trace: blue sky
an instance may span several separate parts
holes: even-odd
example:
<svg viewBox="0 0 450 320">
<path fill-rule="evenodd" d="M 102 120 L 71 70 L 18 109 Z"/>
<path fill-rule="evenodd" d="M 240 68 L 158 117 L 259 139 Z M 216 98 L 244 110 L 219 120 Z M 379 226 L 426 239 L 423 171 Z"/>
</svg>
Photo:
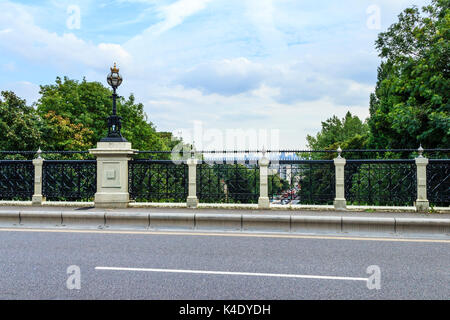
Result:
<svg viewBox="0 0 450 320">
<path fill-rule="evenodd" d="M 348 110 L 365 119 L 368 115 L 369 94 L 373 92 L 376 81 L 376 73 L 380 60 L 374 47 L 377 34 L 392 24 L 403 9 L 412 5 L 423 6 L 430 2 L 423 0 L 346 0 L 341 1 L 281 0 L 90 0 L 5 1 L 0 0 L 0 89 L 14 91 L 31 103 L 39 98 L 39 84 L 52 84 L 57 76 L 67 76 L 74 79 L 106 82 L 105 78 L 113 62 L 117 62 L 125 81 L 119 90 L 121 95 L 135 94 L 137 101 L 142 102 L 149 117 L 159 130 L 181 133 L 186 140 L 193 140 L 193 128 L 201 125 L 204 131 L 200 148 L 206 149 L 223 148 L 220 143 L 208 139 L 208 135 L 229 130 L 279 130 L 279 148 L 306 148 L 306 134 L 314 134 L 319 130 L 322 122 L 334 114 L 342 117 Z M 257 147 L 267 146 L 267 142 L 259 141 Z"/>
</svg>

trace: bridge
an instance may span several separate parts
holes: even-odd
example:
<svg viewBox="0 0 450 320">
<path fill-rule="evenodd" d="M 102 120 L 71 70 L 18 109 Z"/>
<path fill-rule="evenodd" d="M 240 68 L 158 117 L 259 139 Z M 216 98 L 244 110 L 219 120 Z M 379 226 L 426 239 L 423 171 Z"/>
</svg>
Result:
<svg viewBox="0 0 450 320">
<path fill-rule="evenodd" d="M 350 210 L 357 211 L 390 209 L 418 212 L 450 212 L 450 168 L 449 149 L 333 150 L 311 151 L 300 150 L 276 151 L 194 151 L 178 155 L 167 151 L 143 151 L 133 150 L 128 142 L 100 142 L 98 148 L 87 151 L 0 151 L 0 202 L 5 205 L 22 205 L 43 206 L 54 205 L 91 206 L 107 208 L 144 207 L 177 207 L 198 208 L 205 207 L 236 208 L 270 210 L 283 209 Z M 316 160 L 319 153 L 326 155 L 327 160 Z"/>
</svg>

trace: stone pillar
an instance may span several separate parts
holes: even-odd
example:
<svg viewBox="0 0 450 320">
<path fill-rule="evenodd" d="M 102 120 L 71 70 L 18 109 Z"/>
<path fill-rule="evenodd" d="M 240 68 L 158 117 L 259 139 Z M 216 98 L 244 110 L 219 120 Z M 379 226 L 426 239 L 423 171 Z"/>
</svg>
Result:
<svg viewBox="0 0 450 320">
<path fill-rule="evenodd" d="M 126 208 L 129 202 L 128 181 L 128 162 L 131 158 L 131 155 L 135 153 L 135 150 L 131 149 L 131 142 L 97 142 L 97 149 L 90 149 L 89 152 L 97 157 L 97 191 L 95 195 L 95 207 L 106 208 Z"/>
<path fill-rule="evenodd" d="M 270 207 L 270 201 L 268 195 L 268 167 L 270 162 L 268 158 L 264 156 L 259 160 L 260 178 L 260 195 L 258 201 L 258 207 L 261 209 L 269 209 Z"/>
<path fill-rule="evenodd" d="M 428 212 L 429 208 L 429 202 L 427 199 L 427 181 L 426 168 L 428 164 L 429 160 L 420 155 L 419 157 L 415 159 L 417 170 L 417 199 L 415 203 L 416 209 L 419 212 Z"/>
<path fill-rule="evenodd" d="M 334 208 L 337 210 L 346 210 L 345 188 L 344 179 L 344 168 L 346 163 L 346 159 L 342 158 L 339 154 L 338 158 L 334 158 L 335 170 L 335 182 L 336 196 L 334 202 Z"/>
<path fill-rule="evenodd" d="M 43 159 L 39 156 L 38 158 L 34 159 L 33 158 L 34 172 L 35 170 L 34 177 L 34 193 L 32 197 L 32 205 L 35 206 L 40 206 L 45 201 L 45 197 L 43 197 L 42 193 L 42 189 L 43 165 L 44 159 Z"/>
<path fill-rule="evenodd" d="M 198 204 L 198 202 L 196 190 L 196 169 L 198 161 L 198 160 L 194 158 L 191 158 L 187 160 L 188 170 L 188 190 L 187 207 L 190 208 L 197 208 Z"/>
</svg>

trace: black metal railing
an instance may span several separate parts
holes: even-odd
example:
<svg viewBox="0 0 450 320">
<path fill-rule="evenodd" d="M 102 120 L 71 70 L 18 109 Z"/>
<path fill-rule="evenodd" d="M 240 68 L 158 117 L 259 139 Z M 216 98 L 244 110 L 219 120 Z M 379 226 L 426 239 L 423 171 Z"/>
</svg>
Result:
<svg viewBox="0 0 450 320">
<path fill-rule="evenodd" d="M 347 160 L 345 167 L 345 196 L 347 204 L 362 205 L 375 205 L 412 206 L 417 197 L 416 168 L 415 161 L 408 159 L 398 160 Z"/>
<path fill-rule="evenodd" d="M 44 197 L 48 200 L 53 201 L 92 201 L 96 192 L 97 184 L 97 165 L 95 160 L 45 160 L 43 166 L 43 188 L 42 192 Z"/>
<path fill-rule="evenodd" d="M 139 202 L 186 202 L 188 191 L 188 168 L 185 162 L 177 164 L 169 160 L 133 160 L 128 162 L 129 168 L 129 189 L 130 199 Z"/>
<path fill-rule="evenodd" d="M 259 193 L 259 166 L 251 161 L 239 160 L 235 160 L 215 164 L 208 161 L 201 161 L 197 167 L 197 196 L 200 203 L 245 203 L 249 204 L 254 203 L 258 203 Z"/>
<path fill-rule="evenodd" d="M 281 160 L 277 162 L 272 161 L 269 167 L 269 175 L 268 179 L 269 187 L 269 196 L 274 204 L 332 204 L 335 197 L 335 173 L 334 162 L 331 160 Z"/>
<path fill-rule="evenodd" d="M 337 157 L 339 154 L 338 150 L 306 150 L 302 149 L 256 150 L 196 150 L 185 149 L 174 151 L 153 151 L 147 150 L 137 151 L 140 158 L 144 157 L 154 159 L 159 159 L 163 160 L 170 159 L 174 156 L 178 158 L 181 157 L 186 160 L 193 155 L 200 159 L 208 160 L 212 158 L 219 159 L 224 158 L 245 159 L 260 158 L 264 153 L 270 159 L 287 160 L 283 158 L 286 155 L 293 155 L 298 160 L 331 160 Z M 357 159 L 361 160 L 368 159 L 413 159 L 419 156 L 422 151 L 424 157 L 436 159 L 448 159 L 450 156 L 450 149 L 428 149 L 424 148 L 420 153 L 418 149 L 345 149 L 341 151 L 342 157 L 349 159 Z"/>
<path fill-rule="evenodd" d="M 332 159 L 340 155 L 348 160 L 345 166 L 345 196 L 349 205 L 386 205 L 399 206 L 412 205 L 417 197 L 417 170 L 414 159 L 422 154 L 430 159 L 427 168 L 427 196 L 432 206 L 450 206 L 450 149 L 423 149 L 347 150 L 342 151 L 334 150 L 265 150 L 200 151 L 190 150 L 182 155 L 184 160 L 178 165 L 169 160 L 173 155 L 171 151 L 139 151 L 136 159 L 129 162 L 129 191 L 131 200 L 146 202 L 185 202 L 188 194 L 188 167 L 185 159 L 194 156 L 200 160 L 197 169 L 197 195 L 201 203 L 257 203 L 259 196 L 259 167 L 256 162 L 263 154 L 271 160 L 268 179 L 269 195 L 273 203 L 292 204 L 332 204 L 335 197 L 335 167 Z M 96 193 L 97 164 L 95 160 L 78 160 L 94 157 L 87 151 L 0 151 L 0 200 L 28 200 L 32 198 L 34 181 L 34 168 L 31 159 L 40 156 L 44 157 L 43 180 L 43 194 L 49 201 L 91 201 Z"/>
<path fill-rule="evenodd" d="M 0 160 L 0 200 L 31 200 L 34 190 L 34 166 L 31 160 Z"/>
<path fill-rule="evenodd" d="M 442 160 L 430 159 L 427 168 L 427 197 L 431 206 L 450 206 L 450 159 Z"/>
</svg>

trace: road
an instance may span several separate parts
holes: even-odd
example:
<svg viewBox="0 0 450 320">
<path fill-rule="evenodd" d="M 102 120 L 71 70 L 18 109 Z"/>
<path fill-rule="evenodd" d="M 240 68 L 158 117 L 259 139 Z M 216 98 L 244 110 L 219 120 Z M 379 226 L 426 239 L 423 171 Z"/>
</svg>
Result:
<svg viewBox="0 0 450 320">
<path fill-rule="evenodd" d="M 148 232 L 85 230 L 0 229 L 0 299 L 247 299 L 284 299 L 450 299 L 450 240 L 436 239 L 409 239 L 330 237 L 299 235 L 219 234 L 176 232 Z M 366 272 L 368 267 L 377 265 L 381 272 L 380 289 L 369 289 L 367 279 L 372 275 Z M 79 283 L 80 289 L 76 288 L 78 273 L 71 268 L 67 274 L 68 266 L 78 266 L 80 272 Z M 68 277 L 71 289 L 67 287 Z"/>
</svg>

